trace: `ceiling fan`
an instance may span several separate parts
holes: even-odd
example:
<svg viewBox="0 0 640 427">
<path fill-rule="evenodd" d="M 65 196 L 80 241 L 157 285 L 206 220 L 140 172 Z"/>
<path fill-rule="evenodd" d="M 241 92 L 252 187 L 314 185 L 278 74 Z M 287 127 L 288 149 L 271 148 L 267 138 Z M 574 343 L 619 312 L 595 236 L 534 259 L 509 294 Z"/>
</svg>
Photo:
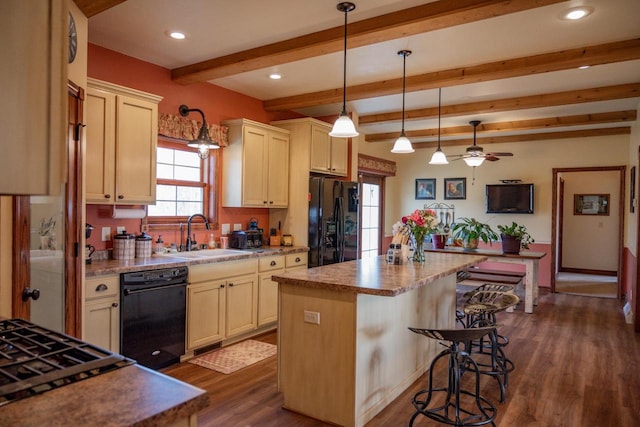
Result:
<svg viewBox="0 0 640 427">
<path fill-rule="evenodd" d="M 473 120 L 468 123 L 473 126 L 473 145 L 466 148 L 466 153 L 461 155 L 456 156 L 451 160 L 457 160 L 462 159 L 470 166 L 480 166 L 485 160 L 490 161 L 495 161 L 499 160 L 499 157 L 512 156 L 514 154 L 507 152 L 495 152 L 485 153 L 482 147 L 476 144 L 476 134 L 477 126 L 482 122 L 478 120 Z"/>
</svg>

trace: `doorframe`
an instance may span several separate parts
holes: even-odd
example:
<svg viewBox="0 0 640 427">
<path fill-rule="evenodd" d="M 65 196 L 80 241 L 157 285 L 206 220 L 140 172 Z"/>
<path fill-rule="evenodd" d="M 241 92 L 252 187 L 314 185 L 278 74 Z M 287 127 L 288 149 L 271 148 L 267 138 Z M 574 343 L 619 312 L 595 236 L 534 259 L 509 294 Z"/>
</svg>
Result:
<svg viewBox="0 0 640 427">
<path fill-rule="evenodd" d="M 65 205 L 65 234 L 64 301 L 64 333 L 81 338 L 82 300 L 82 264 L 84 260 L 84 253 L 80 247 L 83 240 L 81 221 L 83 197 L 82 198 L 83 178 L 82 170 L 83 166 L 82 136 L 83 120 L 84 89 L 69 80 L 67 85 L 68 93 L 68 101 L 66 161 Z M 23 290 L 30 286 L 30 196 L 15 196 L 13 206 L 13 247 L 12 274 L 13 278 L 12 291 L 12 316 L 26 319 L 30 319 L 30 301 L 22 301 Z"/>
<path fill-rule="evenodd" d="M 559 194 L 558 187 L 558 175 L 561 173 L 582 172 L 619 171 L 619 217 L 618 240 L 618 256 L 617 279 L 617 297 L 619 300 L 622 296 L 622 275 L 623 271 L 624 225 L 625 192 L 626 166 L 620 166 L 587 167 L 567 168 L 553 168 L 552 171 L 553 176 L 552 181 L 552 203 L 551 234 L 551 273 L 550 271 L 551 292 L 555 293 L 557 262 L 558 251 L 562 249 L 558 246 L 562 239 L 562 230 L 557 230 L 557 225 L 563 222 L 562 213 L 558 214 L 558 198 Z"/>
<path fill-rule="evenodd" d="M 363 172 L 359 172 L 358 176 L 359 192 L 359 205 L 358 232 L 360 241 L 359 242 L 359 251 L 358 258 L 362 257 L 362 221 L 362 200 L 363 184 L 366 183 L 380 186 L 379 187 L 379 195 L 380 199 L 379 203 L 378 255 L 384 254 L 383 243 L 384 243 L 385 207 L 385 175 Z"/>
<path fill-rule="evenodd" d="M 635 254 L 636 262 L 636 270 L 635 289 L 633 290 L 632 299 L 635 298 L 634 319 L 634 331 L 640 333 L 640 286 L 639 282 L 640 274 L 640 264 L 638 260 L 640 252 L 640 214 L 636 213 L 636 250 Z M 638 190 L 638 178 L 639 174 L 636 174 L 636 182 L 629 185 L 635 185 L 636 193 Z M 638 152 L 637 157 L 638 163 L 640 166 L 640 147 L 638 147 Z M 634 200 L 630 200 L 630 203 L 634 203 Z M 636 205 L 636 212 L 638 207 Z"/>
</svg>

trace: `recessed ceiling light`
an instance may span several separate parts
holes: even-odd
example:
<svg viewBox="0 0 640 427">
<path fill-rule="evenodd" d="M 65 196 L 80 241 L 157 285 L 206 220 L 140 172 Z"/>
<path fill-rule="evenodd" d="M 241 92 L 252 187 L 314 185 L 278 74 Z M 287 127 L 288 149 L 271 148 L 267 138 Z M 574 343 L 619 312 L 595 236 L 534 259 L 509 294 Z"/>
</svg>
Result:
<svg viewBox="0 0 640 427">
<path fill-rule="evenodd" d="M 186 38 L 186 36 L 184 33 L 177 31 L 169 31 L 168 33 L 169 37 L 170 37 L 177 40 L 182 40 Z"/>
<path fill-rule="evenodd" d="M 591 7 L 583 6 L 581 7 L 577 7 L 571 8 L 563 12 L 562 19 L 569 20 L 577 20 L 582 19 L 588 16 L 595 10 Z"/>
<path fill-rule="evenodd" d="M 581 69 L 586 69 L 590 68 L 590 65 L 584 65 L 577 68 Z"/>
<path fill-rule="evenodd" d="M 278 73 L 271 73 L 270 75 L 269 73 L 269 78 L 274 80 L 278 80 L 282 78 L 282 75 Z"/>
</svg>

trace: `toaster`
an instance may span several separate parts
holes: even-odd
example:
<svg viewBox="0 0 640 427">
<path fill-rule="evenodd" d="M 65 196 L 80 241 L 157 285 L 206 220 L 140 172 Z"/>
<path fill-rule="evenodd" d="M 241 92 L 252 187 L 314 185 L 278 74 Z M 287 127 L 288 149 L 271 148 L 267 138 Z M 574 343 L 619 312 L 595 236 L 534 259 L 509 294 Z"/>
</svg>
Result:
<svg viewBox="0 0 640 427">
<path fill-rule="evenodd" d="M 232 232 L 229 237 L 229 244 L 230 248 L 241 249 L 250 249 L 259 248 L 263 246 L 262 237 L 263 229 L 253 229 L 251 230 L 245 230 L 247 231 L 237 230 Z"/>
</svg>

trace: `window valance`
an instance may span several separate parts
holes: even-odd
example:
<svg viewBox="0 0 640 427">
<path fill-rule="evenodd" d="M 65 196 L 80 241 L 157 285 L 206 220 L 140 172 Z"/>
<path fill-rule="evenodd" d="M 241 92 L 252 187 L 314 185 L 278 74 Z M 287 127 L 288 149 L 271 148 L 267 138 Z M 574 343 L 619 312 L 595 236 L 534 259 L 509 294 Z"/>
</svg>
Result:
<svg viewBox="0 0 640 427">
<path fill-rule="evenodd" d="M 163 136 L 188 141 L 197 139 L 201 123 L 195 120 L 175 115 L 163 113 L 159 113 L 158 133 Z M 224 147 L 228 145 L 228 127 L 214 124 L 208 124 L 208 128 L 211 139 L 217 142 L 220 146 Z"/>
</svg>

